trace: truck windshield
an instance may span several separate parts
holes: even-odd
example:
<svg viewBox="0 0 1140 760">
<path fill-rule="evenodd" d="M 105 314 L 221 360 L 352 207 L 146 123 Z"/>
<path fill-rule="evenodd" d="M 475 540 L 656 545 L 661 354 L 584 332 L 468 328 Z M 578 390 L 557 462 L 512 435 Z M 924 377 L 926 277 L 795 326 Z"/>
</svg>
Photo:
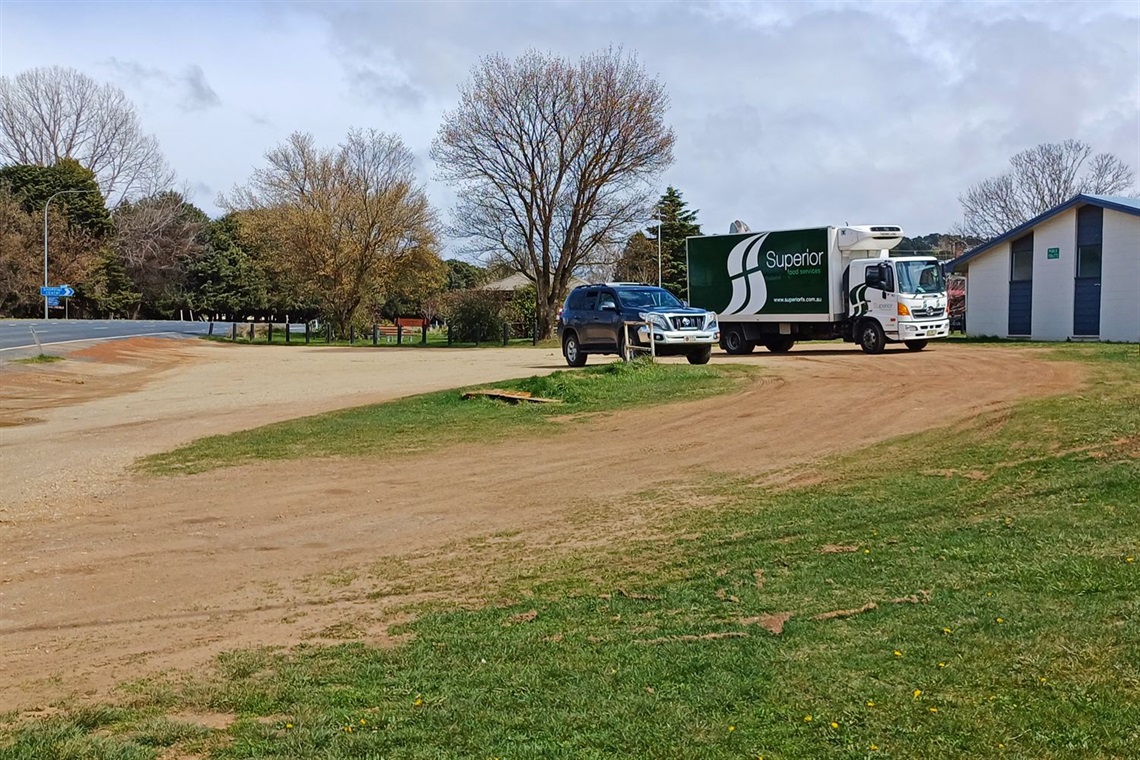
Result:
<svg viewBox="0 0 1140 760">
<path fill-rule="evenodd" d="M 681 306 L 679 300 L 668 291 L 661 288 L 647 288 L 620 288 L 616 289 L 623 305 L 628 308 L 653 308 L 657 307 L 676 308 Z"/>
<path fill-rule="evenodd" d="M 928 261 L 895 261 L 898 277 L 899 289 L 901 293 L 910 295 L 938 293 L 945 291 L 945 287 L 940 263 Z"/>
</svg>

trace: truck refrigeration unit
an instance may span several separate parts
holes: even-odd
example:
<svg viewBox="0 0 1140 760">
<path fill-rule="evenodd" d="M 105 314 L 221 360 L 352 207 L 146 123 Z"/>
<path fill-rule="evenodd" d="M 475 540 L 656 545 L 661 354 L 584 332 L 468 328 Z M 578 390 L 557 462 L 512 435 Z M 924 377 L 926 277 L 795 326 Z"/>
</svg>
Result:
<svg viewBox="0 0 1140 760">
<path fill-rule="evenodd" d="M 922 350 L 930 339 L 947 337 L 949 330 L 946 287 L 940 263 L 935 258 L 920 256 L 890 257 L 888 252 L 904 237 L 901 227 L 887 225 L 830 227 L 753 233 L 737 222 L 732 226 L 745 232 L 687 238 L 688 287 L 689 303 L 717 313 L 721 332 L 720 346 L 730 354 L 746 354 L 760 344 L 777 354 L 790 350 L 796 341 L 835 339 L 858 343 L 866 353 L 881 354 L 888 342 L 902 342 L 912 351 Z"/>
</svg>

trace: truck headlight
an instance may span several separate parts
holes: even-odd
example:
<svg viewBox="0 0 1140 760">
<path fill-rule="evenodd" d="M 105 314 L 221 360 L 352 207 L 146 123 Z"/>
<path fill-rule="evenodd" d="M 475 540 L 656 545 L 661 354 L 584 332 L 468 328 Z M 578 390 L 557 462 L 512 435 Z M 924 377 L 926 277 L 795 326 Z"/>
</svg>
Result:
<svg viewBox="0 0 1140 760">
<path fill-rule="evenodd" d="M 718 326 L 717 319 L 715 314 L 710 312 L 706 315 L 704 327 L 704 331 L 718 331 Z"/>
</svg>

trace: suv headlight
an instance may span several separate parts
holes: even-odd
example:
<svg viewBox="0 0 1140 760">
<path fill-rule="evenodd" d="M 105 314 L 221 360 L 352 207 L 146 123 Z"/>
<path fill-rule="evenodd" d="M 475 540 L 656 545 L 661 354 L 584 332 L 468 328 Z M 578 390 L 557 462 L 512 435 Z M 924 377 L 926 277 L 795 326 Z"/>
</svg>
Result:
<svg viewBox="0 0 1140 760">
<path fill-rule="evenodd" d="M 642 312 L 638 315 L 641 320 L 645 321 L 658 328 L 667 331 L 672 329 L 665 317 L 659 314 L 646 312 Z"/>
<path fill-rule="evenodd" d="M 704 326 L 704 331 L 714 331 L 718 329 L 717 318 L 715 313 L 710 312 L 706 314 Z"/>
</svg>

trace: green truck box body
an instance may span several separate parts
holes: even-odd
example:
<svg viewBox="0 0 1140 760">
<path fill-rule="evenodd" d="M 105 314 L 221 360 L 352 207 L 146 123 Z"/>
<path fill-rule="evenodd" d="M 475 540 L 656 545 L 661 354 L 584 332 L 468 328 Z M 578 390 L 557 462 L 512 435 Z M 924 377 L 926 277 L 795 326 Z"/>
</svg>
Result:
<svg viewBox="0 0 1140 760">
<path fill-rule="evenodd" d="M 692 237 L 687 240 L 689 299 L 692 304 L 715 312 L 727 321 L 733 318 L 770 319 L 783 315 L 813 321 L 831 318 L 841 307 L 837 297 L 842 261 L 833 243 L 832 227 L 809 229 Z"/>
</svg>

